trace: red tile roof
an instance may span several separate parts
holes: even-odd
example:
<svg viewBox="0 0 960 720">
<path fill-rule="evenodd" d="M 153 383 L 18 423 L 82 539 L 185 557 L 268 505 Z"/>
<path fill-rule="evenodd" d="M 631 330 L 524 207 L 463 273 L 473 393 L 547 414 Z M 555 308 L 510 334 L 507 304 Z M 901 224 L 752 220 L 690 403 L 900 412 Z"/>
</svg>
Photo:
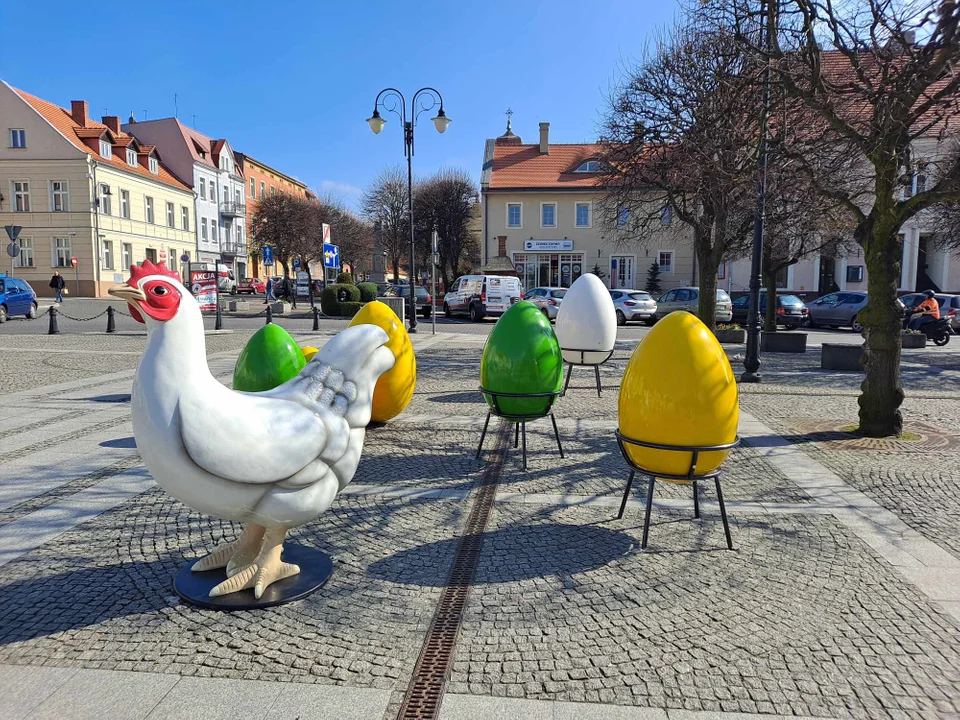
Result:
<svg viewBox="0 0 960 720">
<path fill-rule="evenodd" d="M 16 93 L 64 136 L 79 149 L 94 156 L 101 162 L 140 176 L 167 184 L 181 190 L 193 191 L 182 183 L 160 163 L 158 174 L 151 173 L 147 168 L 141 166 L 133 167 L 127 164 L 125 159 L 114 155 L 105 159 L 84 142 L 82 138 L 95 138 L 106 132 L 111 139 L 122 139 L 126 145 L 134 138 L 126 133 L 115 134 L 105 125 L 88 118 L 83 126 L 76 122 L 68 110 L 18 89 L 13 88 Z"/>
<path fill-rule="evenodd" d="M 573 171 L 586 160 L 600 157 L 601 145 L 586 143 L 582 144 L 549 144 L 549 153 L 542 155 L 538 144 L 495 144 L 493 166 L 488 189 L 583 189 L 596 187 L 599 177 L 598 173 L 577 173 Z"/>
</svg>

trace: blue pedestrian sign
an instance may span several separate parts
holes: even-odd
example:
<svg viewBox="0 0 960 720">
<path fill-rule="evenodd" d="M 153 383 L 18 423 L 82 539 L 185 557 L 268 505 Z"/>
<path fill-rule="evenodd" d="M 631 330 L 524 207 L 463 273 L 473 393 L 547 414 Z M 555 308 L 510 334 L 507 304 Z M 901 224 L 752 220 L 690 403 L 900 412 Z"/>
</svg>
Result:
<svg viewBox="0 0 960 720">
<path fill-rule="evenodd" d="M 292 262 L 292 266 L 294 270 L 298 270 L 301 266 L 301 260 L 299 259 L 293 259 Z"/>
<path fill-rule="evenodd" d="M 273 248 L 268 246 L 264 246 L 262 250 L 263 259 L 263 263 L 265 267 L 270 267 L 274 265 L 274 261 Z"/>
<path fill-rule="evenodd" d="M 324 244 L 324 268 L 340 268 L 339 253 L 339 247 L 331 244 Z"/>
</svg>

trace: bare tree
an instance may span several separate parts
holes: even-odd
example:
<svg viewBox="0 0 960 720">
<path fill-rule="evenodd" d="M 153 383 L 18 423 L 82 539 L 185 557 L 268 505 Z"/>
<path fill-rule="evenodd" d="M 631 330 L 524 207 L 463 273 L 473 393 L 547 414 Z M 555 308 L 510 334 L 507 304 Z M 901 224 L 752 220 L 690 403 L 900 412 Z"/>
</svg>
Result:
<svg viewBox="0 0 960 720">
<path fill-rule="evenodd" d="M 609 100 L 604 126 L 605 147 L 602 186 L 606 192 L 599 205 L 598 216 L 616 245 L 643 245 L 670 223 L 691 231 L 698 269 L 699 301 L 698 316 L 711 327 L 715 326 L 717 272 L 721 262 L 744 254 L 752 224 L 760 102 L 758 89 L 753 77 L 757 70 L 736 44 L 733 34 L 719 25 L 706 22 L 696 9 L 686 12 L 677 24 L 654 38 L 641 65 L 629 69 Z"/>
<path fill-rule="evenodd" d="M 408 247 L 409 239 L 409 218 L 406 175 L 400 166 L 392 166 L 381 171 L 364 193 L 362 200 L 362 207 L 364 214 L 371 222 L 380 221 L 382 229 L 381 242 L 392 268 L 395 282 L 399 281 L 400 264 Z"/>
<path fill-rule="evenodd" d="M 439 268 L 444 287 L 450 287 L 450 283 L 462 273 L 464 266 L 471 266 L 479 261 L 479 239 L 470 226 L 475 208 L 477 189 L 469 173 L 461 169 L 443 169 L 418 185 L 414 203 L 417 243 L 418 251 L 422 247 L 424 260 L 428 263 L 431 246 L 430 239 L 433 229 L 437 229 L 440 260 Z"/>
<path fill-rule="evenodd" d="M 738 40 L 746 55 L 767 58 L 775 87 L 793 102 L 788 125 L 773 128 L 786 152 L 797 158 L 822 197 L 841 204 L 853 220 L 852 238 L 863 248 L 867 270 L 869 303 L 858 315 L 865 332 L 866 375 L 859 400 L 860 433 L 878 437 L 900 434 L 903 424 L 900 408 L 904 395 L 900 382 L 900 332 L 902 317 L 896 295 L 901 273 L 902 241 L 899 234 L 904 223 L 927 207 L 960 201 L 960 156 L 947 150 L 955 137 L 960 53 L 960 6 L 951 0 L 862 0 L 845 4 L 826 0 L 767 0 L 760 13 L 756 0 L 715 0 L 712 7 L 736 27 Z M 914 193 L 915 177 L 921 169 L 929 182 Z M 766 26 L 769 43 L 759 42 L 761 24 Z M 846 172 L 824 172 L 824 168 L 846 167 Z"/>
<path fill-rule="evenodd" d="M 277 262 L 283 267 L 285 276 L 289 276 L 289 260 L 302 254 L 306 223 L 305 213 L 307 201 L 283 193 L 271 195 L 260 200 L 252 221 L 252 249 L 260 253 L 265 246 L 272 247 Z"/>
</svg>

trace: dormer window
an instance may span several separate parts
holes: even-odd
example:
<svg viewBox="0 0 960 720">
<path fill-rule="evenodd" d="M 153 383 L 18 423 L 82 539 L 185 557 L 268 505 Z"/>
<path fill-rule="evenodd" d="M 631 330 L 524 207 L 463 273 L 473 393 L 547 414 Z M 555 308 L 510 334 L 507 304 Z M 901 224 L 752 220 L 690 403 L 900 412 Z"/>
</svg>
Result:
<svg viewBox="0 0 960 720">
<path fill-rule="evenodd" d="M 127 164 L 133 167 L 137 167 L 137 153 L 135 149 L 127 147 L 126 152 L 126 158 Z"/>
<path fill-rule="evenodd" d="M 104 159 L 108 159 L 112 158 L 112 149 L 111 145 L 107 140 L 101 139 L 99 142 L 99 153 Z"/>
<path fill-rule="evenodd" d="M 599 172 L 601 170 L 600 163 L 596 160 L 587 160 L 577 167 L 574 172 L 581 173 Z"/>
<path fill-rule="evenodd" d="M 151 156 L 148 160 L 149 171 L 154 174 L 159 174 L 159 169 L 158 160 Z"/>
</svg>

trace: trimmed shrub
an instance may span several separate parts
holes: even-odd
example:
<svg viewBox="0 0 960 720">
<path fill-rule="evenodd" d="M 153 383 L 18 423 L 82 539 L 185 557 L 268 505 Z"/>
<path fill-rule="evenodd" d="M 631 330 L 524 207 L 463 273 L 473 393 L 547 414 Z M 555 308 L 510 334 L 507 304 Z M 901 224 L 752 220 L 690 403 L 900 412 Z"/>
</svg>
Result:
<svg viewBox="0 0 960 720">
<path fill-rule="evenodd" d="M 359 288 L 354 285 L 337 283 L 326 287 L 322 292 L 320 297 L 321 303 L 321 309 L 324 314 L 330 316 L 342 316 L 342 305 L 354 303 L 362 305 L 361 300 L 361 294 Z M 340 302 L 341 293 L 346 299 Z"/>
<path fill-rule="evenodd" d="M 357 285 L 360 292 L 360 299 L 364 302 L 369 302 L 375 300 L 377 296 L 377 292 L 378 288 L 376 283 L 366 282 L 362 282 Z"/>
<path fill-rule="evenodd" d="M 338 274 L 336 282 L 339 284 L 348 284 L 353 285 L 354 281 L 351 273 L 347 272 Z"/>
<path fill-rule="evenodd" d="M 343 317 L 352 317 L 358 313 L 359 311 L 366 303 L 360 302 L 346 302 L 338 304 L 340 310 L 339 315 Z"/>
</svg>

